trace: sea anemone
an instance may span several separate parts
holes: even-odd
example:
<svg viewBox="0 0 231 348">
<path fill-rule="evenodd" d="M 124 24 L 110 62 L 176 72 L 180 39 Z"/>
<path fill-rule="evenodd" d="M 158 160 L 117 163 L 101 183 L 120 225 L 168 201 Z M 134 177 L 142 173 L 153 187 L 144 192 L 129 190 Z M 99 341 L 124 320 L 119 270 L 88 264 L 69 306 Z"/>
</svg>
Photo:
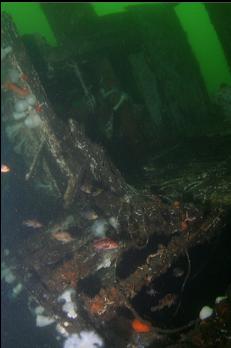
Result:
<svg viewBox="0 0 231 348">
<path fill-rule="evenodd" d="M 7 74 L 8 80 L 12 82 L 13 83 L 18 83 L 19 79 L 20 79 L 20 75 L 21 75 L 19 71 L 17 70 L 19 69 L 14 68 L 10 68 L 12 69 L 9 69 Z"/>
<path fill-rule="evenodd" d="M 41 306 L 37 306 L 34 310 L 34 313 L 37 315 L 44 313 L 45 309 L 45 308 Z"/>
<path fill-rule="evenodd" d="M 17 123 L 15 123 L 7 126 L 6 129 L 6 134 L 10 141 L 15 142 L 18 135 L 21 130 L 22 126 L 23 128 L 23 123 L 19 122 Z"/>
<path fill-rule="evenodd" d="M 41 314 L 38 314 L 36 317 L 36 326 L 39 327 L 44 327 L 50 325 L 55 322 L 55 319 L 51 317 L 45 316 Z"/>
<path fill-rule="evenodd" d="M 24 122 L 27 128 L 31 128 L 29 129 L 35 128 L 41 125 L 42 121 L 40 117 L 36 111 L 32 110 L 27 118 L 26 118 Z"/>
<path fill-rule="evenodd" d="M 11 46 L 7 46 L 9 47 L 1 48 L 1 61 L 3 61 L 9 53 L 11 53 L 13 50 Z"/>
<path fill-rule="evenodd" d="M 91 348 L 102 347 L 103 345 L 103 340 L 93 331 L 82 331 L 78 334 L 73 334 L 71 335 L 65 340 L 63 348 Z"/>
<path fill-rule="evenodd" d="M 56 330 L 58 333 L 59 334 L 64 337 L 68 337 L 69 335 L 67 331 L 64 326 L 59 323 L 56 325 Z"/>
<path fill-rule="evenodd" d="M 12 293 L 12 297 L 15 298 L 20 294 L 23 289 L 23 285 L 20 283 L 19 283 L 13 288 Z"/>
<path fill-rule="evenodd" d="M 95 221 L 91 227 L 91 229 L 93 233 L 96 237 L 105 237 L 106 232 L 108 227 L 108 222 L 104 219 L 99 219 Z"/>
<path fill-rule="evenodd" d="M 77 307 L 75 303 L 73 302 L 67 302 L 62 306 L 62 310 L 67 314 L 68 318 L 74 319 L 77 318 L 77 313 L 76 311 Z"/>
<path fill-rule="evenodd" d="M 15 120 L 19 120 L 25 118 L 27 115 L 28 114 L 24 111 L 20 112 L 17 111 L 13 112 L 13 117 Z"/>
<path fill-rule="evenodd" d="M 3 261 L 1 264 L 1 279 L 5 281 L 5 282 L 9 284 L 13 283 L 16 279 L 16 278 L 12 271 L 10 267 L 8 267 Z"/>
<path fill-rule="evenodd" d="M 116 230 L 119 228 L 119 223 L 117 218 L 113 216 L 108 219 L 110 225 Z"/>
<path fill-rule="evenodd" d="M 32 159 L 36 150 L 37 146 L 38 148 L 38 144 L 34 135 L 29 128 L 25 127 L 24 120 L 25 119 L 18 119 L 15 123 L 15 121 L 6 126 L 5 131 L 6 131 L 6 135 L 9 140 L 14 146 L 14 150 L 16 153 L 23 154 L 27 157 L 31 159 L 32 156 Z M 16 117 L 20 115 L 18 111 Z M 13 114 L 13 117 L 15 117 L 15 114 Z"/>
<path fill-rule="evenodd" d="M 25 99 L 30 106 L 34 106 L 36 103 L 36 98 L 34 94 L 29 94 Z"/>
<path fill-rule="evenodd" d="M 22 99 L 20 99 L 16 101 L 15 104 L 15 111 L 18 112 L 23 112 L 27 110 L 29 105 L 27 101 L 28 100 Z"/>
<path fill-rule="evenodd" d="M 71 296 L 76 294 L 74 293 L 76 293 L 74 289 L 72 288 L 65 290 L 63 294 L 61 294 L 58 298 L 58 302 L 65 302 L 62 307 L 62 310 L 66 313 L 69 318 L 74 319 L 78 316 L 77 315 L 76 309 L 77 309 L 76 305 L 72 300 Z"/>
<path fill-rule="evenodd" d="M 71 288 L 67 289 L 58 297 L 58 302 L 72 302 L 72 295 L 75 295 L 76 293 L 75 289 Z"/>
<path fill-rule="evenodd" d="M 213 310 L 212 308 L 208 306 L 204 306 L 201 310 L 199 314 L 199 318 L 202 320 L 204 320 L 208 318 L 213 314 Z"/>
</svg>

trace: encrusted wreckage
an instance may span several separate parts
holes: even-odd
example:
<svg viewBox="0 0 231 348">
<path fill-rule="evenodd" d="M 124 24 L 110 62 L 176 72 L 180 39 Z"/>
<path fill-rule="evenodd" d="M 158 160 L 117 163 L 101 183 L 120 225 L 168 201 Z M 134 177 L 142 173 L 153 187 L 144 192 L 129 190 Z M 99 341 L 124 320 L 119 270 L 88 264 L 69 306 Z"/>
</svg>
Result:
<svg viewBox="0 0 231 348">
<path fill-rule="evenodd" d="M 110 342 L 110 347 L 147 347 L 157 340 L 168 346 L 173 342 L 171 337 L 193 326 L 195 322 L 185 322 L 179 327 L 161 327 L 158 316 L 162 310 L 173 311 L 176 315 L 182 306 L 181 302 L 183 293 L 190 275 L 193 250 L 209 243 L 220 236 L 222 230 L 226 224 L 230 199 L 223 204 L 220 196 L 211 200 L 211 196 L 206 196 L 206 182 L 215 173 L 209 171 L 200 177 L 188 188 L 189 182 L 181 178 L 155 178 L 155 165 L 156 158 L 152 159 L 152 166 L 146 167 L 145 174 L 150 183 L 140 190 L 128 185 L 120 172 L 111 161 L 103 148 L 89 139 L 77 121 L 73 119 L 63 122 L 55 114 L 37 74 L 32 65 L 14 25 L 8 15 L 2 14 L 2 121 L 5 133 L 17 154 L 23 158 L 25 171 L 24 176 L 25 185 L 31 184 L 31 190 L 40 190 L 42 202 L 49 198 L 49 202 L 63 211 L 51 218 L 45 226 L 41 227 L 39 233 L 33 234 L 19 242 L 17 249 L 4 258 L 35 302 L 45 307 L 48 313 L 61 325 L 65 326 L 67 319 L 57 298 L 68 288 L 75 289 L 76 293 L 75 299 L 78 316 L 69 318 L 65 330 L 70 333 L 92 328 L 100 333 L 106 342 Z M 134 319 L 144 322 L 148 317 L 151 324 L 146 335 L 140 335 L 132 328 L 131 323 Z M 162 289 L 157 282 L 164 277 L 169 277 L 169 272 L 174 274 L 179 283 L 171 288 L 171 280 L 165 279 L 170 284 Z M 140 309 L 139 300 L 146 297 L 154 299 L 149 315 Z M 204 182 L 204 200 L 199 197 L 196 204 L 184 198 L 187 192 L 197 195 Z M 94 98 L 89 98 L 89 93 L 82 80 L 82 88 L 94 109 Z M 81 81 L 82 77 L 77 64 L 72 66 Z M 155 183 L 150 179 L 152 170 L 154 173 Z M 157 194 L 154 185 L 158 185 L 161 189 Z M 187 186 L 184 193 L 181 186 L 182 182 Z M 224 167 L 228 166 L 228 160 L 222 162 Z M 176 268 L 180 260 L 182 269 Z M 229 182 L 224 180 L 224 186 Z M 195 340 L 200 336 L 195 335 Z"/>
</svg>

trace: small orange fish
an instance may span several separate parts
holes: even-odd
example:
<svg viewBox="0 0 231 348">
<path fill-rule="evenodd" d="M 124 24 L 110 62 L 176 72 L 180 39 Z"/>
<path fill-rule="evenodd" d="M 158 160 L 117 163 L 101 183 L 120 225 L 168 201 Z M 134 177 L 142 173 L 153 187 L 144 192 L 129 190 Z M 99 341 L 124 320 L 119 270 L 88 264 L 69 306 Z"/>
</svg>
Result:
<svg viewBox="0 0 231 348">
<path fill-rule="evenodd" d="M 4 84 L 4 88 L 8 90 L 13 92 L 19 96 L 23 97 L 27 96 L 30 92 L 28 88 L 20 87 L 15 84 L 16 83 L 7 82 Z"/>
<path fill-rule="evenodd" d="M 43 224 L 36 220 L 32 219 L 31 220 L 27 220 L 23 221 L 22 225 L 23 224 L 25 226 L 30 227 L 35 229 L 42 228 L 43 226 Z"/>
<path fill-rule="evenodd" d="M 161 311 L 163 309 L 169 308 L 175 304 L 177 299 L 177 297 L 176 295 L 172 293 L 168 293 L 168 294 L 163 297 L 163 298 L 159 300 L 158 304 L 155 306 L 151 307 L 151 312 Z"/>
<path fill-rule="evenodd" d="M 9 166 L 8 166 L 4 164 L 2 164 L 1 167 L 1 173 L 6 173 L 10 172 L 10 170 Z"/>
<path fill-rule="evenodd" d="M 42 112 L 43 108 L 42 109 L 43 104 L 41 104 L 37 103 L 35 107 L 36 112 L 38 113 Z"/>
<path fill-rule="evenodd" d="M 93 242 L 95 243 L 93 244 L 95 249 L 100 250 L 110 250 L 119 248 L 119 244 L 115 241 L 111 240 L 113 239 L 107 238 L 102 238 L 104 239 L 99 239 Z"/>
<path fill-rule="evenodd" d="M 180 209 L 181 204 L 180 201 L 174 201 L 172 205 L 174 209 Z"/>
<path fill-rule="evenodd" d="M 28 76 L 24 73 L 22 73 L 20 77 L 22 79 L 20 80 L 27 81 L 29 80 Z"/>
<path fill-rule="evenodd" d="M 86 219 L 90 221 L 95 220 L 99 217 L 98 216 L 96 212 L 92 210 L 88 210 L 86 211 L 81 213 L 81 216 Z"/>
<path fill-rule="evenodd" d="M 188 224 L 185 220 L 181 222 L 180 227 L 181 231 L 186 231 L 188 228 Z"/>
<path fill-rule="evenodd" d="M 146 333 L 150 332 L 152 327 L 150 323 L 146 322 L 144 322 L 138 319 L 134 319 L 132 322 L 132 328 L 138 333 Z"/>
<path fill-rule="evenodd" d="M 69 232 L 61 231 L 56 231 L 51 234 L 53 238 L 64 243 L 66 243 L 70 242 L 74 240 L 71 236 Z"/>
</svg>

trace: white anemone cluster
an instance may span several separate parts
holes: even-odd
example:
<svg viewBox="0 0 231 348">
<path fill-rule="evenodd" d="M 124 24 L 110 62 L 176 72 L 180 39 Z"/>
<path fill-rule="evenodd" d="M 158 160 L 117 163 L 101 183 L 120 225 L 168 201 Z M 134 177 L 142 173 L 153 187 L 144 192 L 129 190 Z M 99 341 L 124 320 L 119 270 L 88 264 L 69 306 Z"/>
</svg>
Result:
<svg viewBox="0 0 231 348">
<path fill-rule="evenodd" d="M 93 331 L 82 331 L 78 334 L 73 334 L 71 335 L 65 340 L 63 348 L 99 348 L 103 346 L 103 341 L 100 336 L 99 336 Z"/>
<path fill-rule="evenodd" d="M 204 306 L 201 310 L 199 314 L 199 316 L 200 320 L 204 320 L 208 318 L 213 314 L 213 310 L 212 308 L 208 306 Z"/>
<path fill-rule="evenodd" d="M 45 327 L 50 325 L 54 323 L 56 321 L 54 317 L 51 317 L 47 315 L 45 315 L 45 308 L 41 306 L 36 306 L 38 307 L 34 308 L 34 313 L 36 316 L 36 326 L 42 328 L 40 327 Z"/>
<path fill-rule="evenodd" d="M 1 279 L 5 281 L 6 283 L 11 284 L 14 282 L 15 282 L 16 278 L 12 271 L 11 267 L 7 266 L 4 261 L 3 263 L 2 261 L 1 266 Z"/>
<path fill-rule="evenodd" d="M 40 117 L 36 111 L 34 107 L 36 103 L 36 99 L 35 95 L 31 94 L 29 94 L 29 95 L 22 99 L 17 99 L 15 103 L 15 111 L 13 112 L 13 116 L 15 120 L 19 120 L 24 119 L 24 125 L 28 128 L 35 128 L 41 125 L 42 122 Z"/>
<path fill-rule="evenodd" d="M 97 237 L 105 237 L 108 227 L 108 222 L 104 219 L 99 219 L 95 221 L 91 227 L 91 230 L 93 234 Z"/>
<path fill-rule="evenodd" d="M 77 308 L 76 303 L 72 301 L 72 296 L 76 294 L 76 290 L 71 288 L 66 290 L 58 297 L 58 302 L 64 302 L 63 307 L 62 305 L 62 310 L 67 314 L 68 318 L 74 319 L 77 318 L 77 311 L 76 313 Z"/>
</svg>

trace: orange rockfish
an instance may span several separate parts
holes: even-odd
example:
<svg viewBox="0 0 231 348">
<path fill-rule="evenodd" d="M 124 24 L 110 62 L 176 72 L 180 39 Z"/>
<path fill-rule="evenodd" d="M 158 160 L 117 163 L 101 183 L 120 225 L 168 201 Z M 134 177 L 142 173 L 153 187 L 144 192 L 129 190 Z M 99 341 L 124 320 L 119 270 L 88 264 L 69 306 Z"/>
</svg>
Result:
<svg viewBox="0 0 231 348">
<path fill-rule="evenodd" d="M 30 220 L 26 220 L 22 222 L 22 224 L 28 227 L 34 228 L 35 229 L 42 228 L 43 226 L 43 224 L 36 220 L 32 219 Z"/>
<path fill-rule="evenodd" d="M 101 239 L 95 240 L 93 244 L 95 249 L 100 250 L 110 250 L 119 248 L 119 244 L 115 241 L 109 238 L 105 238 Z"/>
<path fill-rule="evenodd" d="M 140 333 L 147 333 L 151 331 L 152 327 L 150 323 L 149 322 L 145 322 L 138 319 L 134 319 L 132 322 L 132 328 L 133 328 L 135 332 Z"/>
<path fill-rule="evenodd" d="M 1 167 L 1 173 L 6 173 L 10 172 L 10 170 L 9 166 L 8 166 L 4 164 L 2 164 Z"/>
</svg>

